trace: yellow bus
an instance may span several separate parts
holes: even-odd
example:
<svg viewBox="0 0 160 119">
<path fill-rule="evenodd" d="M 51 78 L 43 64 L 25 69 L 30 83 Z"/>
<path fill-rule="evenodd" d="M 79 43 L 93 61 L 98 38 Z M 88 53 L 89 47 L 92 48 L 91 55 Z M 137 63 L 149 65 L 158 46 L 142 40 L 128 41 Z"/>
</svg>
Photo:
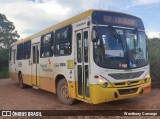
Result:
<svg viewBox="0 0 160 119">
<path fill-rule="evenodd" d="M 123 13 L 99 10 L 89 10 L 85 12 L 60 23 L 50 27 L 42 31 L 23 39 L 19 40 L 10 46 L 10 53 L 9 70 L 11 79 L 16 79 L 19 83 L 19 88 L 24 88 L 28 85 L 36 89 L 42 89 L 57 94 L 60 101 L 65 104 L 69 105 L 73 104 L 77 99 L 89 103 L 96 104 L 111 101 L 135 97 L 142 94 L 148 94 L 151 89 L 151 82 L 148 59 L 148 48 L 144 25 L 141 19 L 135 16 Z"/>
</svg>

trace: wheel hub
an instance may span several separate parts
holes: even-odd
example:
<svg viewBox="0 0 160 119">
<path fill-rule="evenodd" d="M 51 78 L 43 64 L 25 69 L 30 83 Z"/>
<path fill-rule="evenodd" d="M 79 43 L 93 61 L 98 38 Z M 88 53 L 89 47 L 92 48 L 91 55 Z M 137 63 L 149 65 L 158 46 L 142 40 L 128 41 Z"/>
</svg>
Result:
<svg viewBox="0 0 160 119">
<path fill-rule="evenodd" d="M 61 89 L 61 93 L 64 98 L 67 99 L 69 98 L 68 93 L 68 86 L 67 85 L 63 85 Z"/>
</svg>

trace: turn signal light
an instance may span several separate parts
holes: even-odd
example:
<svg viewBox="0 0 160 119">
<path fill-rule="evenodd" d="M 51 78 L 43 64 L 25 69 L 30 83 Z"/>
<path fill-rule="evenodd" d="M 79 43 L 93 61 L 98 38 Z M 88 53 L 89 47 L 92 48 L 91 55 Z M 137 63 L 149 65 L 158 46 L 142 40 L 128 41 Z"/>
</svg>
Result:
<svg viewBox="0 0 160 119">
<path fill-rule="evenodd" d="M 144 92 L 150 92 L 151 88 L 149 85 L 148 87 L 146 87 L 144 88 Z"/>
<path fill-rule="evenodd" d="M 106 82 L 104 83 L 103 84 L 103 88 L 107 87 L 108 85 L 108 83 Z"/>
<path fill-rule="evenodd" d="M 147 78 L 145 78 L 144 80 L 145 84 L 147 82 Z"/>
</svg>

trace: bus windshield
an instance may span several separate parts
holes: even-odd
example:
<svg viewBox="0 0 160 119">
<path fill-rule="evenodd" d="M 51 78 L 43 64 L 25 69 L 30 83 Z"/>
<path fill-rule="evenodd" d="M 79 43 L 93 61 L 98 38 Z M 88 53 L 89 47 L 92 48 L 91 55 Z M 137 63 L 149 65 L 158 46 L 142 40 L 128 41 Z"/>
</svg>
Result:
<svg viewBox="0 0 160 119">
<path fill-rule="evenodd" d="M 117 28 L 103 27 L 95 26 L 97 27 L 93 27 L 93 30 L 95 30 L 97 35 L 97 40 L 93 42 L 94 50 L 94 60 L 97 65 L 103 67 L 103 68 L 120 69 L 132 68 L 136 68 L 144 66 L 148 64 L 148 58 L 147 53 L 148 55 L 147 48 L 147 41 L 146 37 L 145 32 L 136 30 L 124 29 Z"/>
</svg>

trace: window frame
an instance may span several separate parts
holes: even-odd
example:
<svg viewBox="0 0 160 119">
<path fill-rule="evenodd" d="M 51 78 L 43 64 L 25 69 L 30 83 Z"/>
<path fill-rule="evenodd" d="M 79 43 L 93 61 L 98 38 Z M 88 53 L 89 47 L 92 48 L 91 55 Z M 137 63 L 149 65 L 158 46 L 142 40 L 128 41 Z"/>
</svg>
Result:
<svg viewBox="0 0 160 119">
<path fill-rule="evenodd" d="M 24 42 L 23 49 L 24 47 L 23 52 L 23 59 L 25 60 L 30 59 L 31 55 L 31 40 Z M 25 52 L 29 52 L 29 54 L 27 58 L 24 56 L 26 55 Z M 30 43 L 29 46 L 30 44 L 29 48 L 27 45 L 25 48 L 25 44 L 29 45 L 27 44 Z M 30 49 L 27 49 L 28 48 Z"/>
<path fill-rule="evenodd" d="M 17 45 L 17 54 L 16 59 L 19 60 L 23 60 L 24 50 L 23 52 L 24 48 L 24 44 L 22 43 L 21 43 Z M 23 48 L 19 48 L 20 46 Z M 22 45 L 23 46 L 21 46 L 21 45 Z M 20 56 L 21 56 L 21 57 L 20 58 Z"/>
<path fill-rule="evenodd" d="M 40 43 L 41 45 L 40 45 L 40 58 L 47 58 L 47 57 L 53 57 L 54 52 L 52 51 L 52 48 L 51 48 L 54 45 L 54 32 L 51 32 L 41 36 Z M 51 38 L 50 41 L 49 41 L 50 43 L 46 45 L 46 44 L 43 43 L 44 37 L 48 35 L 51 35 Z M 50 48 L 48 48 L 48 49 L 46 48 L 47 50 L 49 49 L 50 51 L 49 51 L 49 56 L 42 56 L 42 53 L 44 53 L 44 49 L 45 49 L 45 47 L 47 47 L 50 46 Z M 42 49 L 43 49 L 43 50 Z M 42 51 L 43 51 L 43 52 Z"/>
<path fill-rule="evenodd" d="M 54 49 L 54 55 L 55 57 L 64 56 L 68 56 L 72 54 L 72 32 L 73 30 L 72 25 L 68 25 L 66 26 L 56 30 L 55 32 L 55 36 Z M 58 45 L 60 46 L 58 47 L 62 46 L 65 46 L 67 43 L 71 45 L 68 45 L 70 48 L 69 52 L 71 52 L 67 54 L 63 53 L 65 54 L 55 53 L 57 52 L 56 47 Z M 62 37 L 58 39 L 57 36 L 58 32 L 59 33 L 64 35 L 65 30 L 66 30 L 69 29 L 67 33 L 67 38 L 65 38 L 61 36 L 59 37 Z M 60 48 L 59 49 L 60 52 Z"/>
</svg>

